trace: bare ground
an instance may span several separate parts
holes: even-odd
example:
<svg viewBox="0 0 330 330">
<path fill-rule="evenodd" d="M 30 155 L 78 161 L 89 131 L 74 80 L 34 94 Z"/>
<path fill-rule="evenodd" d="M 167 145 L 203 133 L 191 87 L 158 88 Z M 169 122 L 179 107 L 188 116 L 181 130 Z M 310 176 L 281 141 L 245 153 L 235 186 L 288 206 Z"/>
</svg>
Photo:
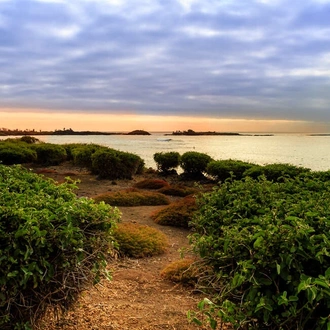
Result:
<svg viewBox="0 0 330 330">
<path fill-rule="evenodd" d="M 108 266 L 113 275 L 112 281 L 104 280 L 98 285 L 83 293 L 72 311 L 56 320 L 50 316 L 41 324 L 40 329 L 46 329 L 53 330 L 57 329 L 70 330 L 76 329 L 85 330 L 89 329 L 96 330 L 147 330 L 166 329 L 179 330 L 210 329 L 187 322 L 187 310 L 196 310 L 197 304 L 204 296 L 193 292 L 192 288 L 187 288 L 164 279 L 160 276 L 160 272 L 165 266 L 181 257 L 181 250 L 189 247 L 188 238 L 189 231 L 181 228 L 160 226 L 151 221 L 150 214 L 160 206 L 142 206 L 140 207 L 119 207 L 122 214 L 122 222 L 134 222 L 151 226 L 157 228 L 167 235 L 169 243 L 169 247 L 166 253 L 158 256 L 140 259 L 122 258 L 111 261 Z M 62 166 L 49 168 L 42 172 L 45 176 L 50 177 L 61 183 L 68 175 L 73 179 L 79 179 L 77 195 L 89 197 L 109 191 L 115 191 L 128 188 L 144 177 L 137 177 L 132 180 L 119 180 L 115 182 L 107 180 L 99 180 L 94 176 L 80 169 Z"/>
</svg>

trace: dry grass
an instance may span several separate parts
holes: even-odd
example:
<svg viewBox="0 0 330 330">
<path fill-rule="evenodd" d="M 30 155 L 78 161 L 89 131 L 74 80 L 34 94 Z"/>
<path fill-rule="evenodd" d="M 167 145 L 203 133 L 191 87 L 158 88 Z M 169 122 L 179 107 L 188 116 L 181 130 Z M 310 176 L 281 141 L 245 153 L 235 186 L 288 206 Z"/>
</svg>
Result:
<svg viewBox="0 0 330 330">
<path fill-rule="evenodd" d="M 156 229 L 146 225 L 142 225 L 134 223 L 120 223 L 114 232 L 114 237 L 117 242 L 119 246 L 119 253 L 126 256 L 130 257 L 139 258 L 151 256 L 161 254 L 165 252 L 168 246 L 167 236 L 160 231 Z"/>
<path fill-rule="evenodd" d="M 116 192 L 110 192 L 98 195 L 93 198 L 97 203 L 102 201 L 110 205 L 115 206 L 149 206 L 162 205 L 166 205 L 170 204 L 170 200 L 167 197 L 160 193 L 156 192 L 141 191 L 136 189 L 130 189 Z"/>
<path fill-rule="evenodd" d="M 194 214 L 197 210 L 196 199 L 192 196 L 188 196 L 177 202 L 171 204 L 151 214 L 151 218 L 153 219 L 155 223 L 162 225 L 189 228 L 189 222 L 191 221 Z"/>
<path fill-rule="evenodd" d="M 181 283 L 187 285 L 195 285 L 197 281 L 198 270 L 195 264 L 195 260 L 188 258 L 183 258 L 185 259 L 180 259 L 173 262 L 168 265 L 161 271 L 160 275 L 164 278 L 177 283 Z"/>
<path fill-rule="evenodd" d="M 163 194 L 172 196 L 185 197 L 189 195 L 195 194 L 199 192 L 199 190 L 195 188 L 189 187 L 182 185 L 169 185 L 161 188 L 157 191 Z"/>
<path fill-rule="evenodd" d="M 169 186 L 169 184 L 167 181 L 160 179 L 144 179 L 144 180 L 137 182 L 134 186 L 135 188 L 142 189 L 158 189 Z"/>
</svg>

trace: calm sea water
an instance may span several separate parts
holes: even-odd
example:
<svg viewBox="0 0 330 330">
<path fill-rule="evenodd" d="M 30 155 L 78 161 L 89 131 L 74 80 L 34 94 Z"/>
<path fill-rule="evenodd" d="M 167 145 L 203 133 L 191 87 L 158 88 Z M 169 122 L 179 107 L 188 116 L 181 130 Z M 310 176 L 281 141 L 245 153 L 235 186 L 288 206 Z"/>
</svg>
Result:
<svg viewBox="0 0 330 330">
<path fill-rule="evenodd" d="M 82 136 L 37 136 L 40 140 L 51 143 L 59 144 L 72 143 L 94 143 L 107 146 L 123 151 L 131 152 L 136 154 L 143 158 L 147 167 L 157 168 L 153 158 L 154 153 L 159 152 L 177 151 L 181 154 L 187 151 L 196 151 L 206 153 L 215 159 L 234 159 L 252 162 L 257 164 L 284 163 L 307 167 L 313 170 L 330 170 L 330 136 L 311 136 L 304 134 L 297 135 L 293 134 L 276 134 L 272 136 L 164 136 L 164 133 L 154 133 L 148 136 L 109 135 L 109 136 L 96 135 Z M 171 141 L 161 141 L 166 138 L 171 138 Z"/>
</svg>

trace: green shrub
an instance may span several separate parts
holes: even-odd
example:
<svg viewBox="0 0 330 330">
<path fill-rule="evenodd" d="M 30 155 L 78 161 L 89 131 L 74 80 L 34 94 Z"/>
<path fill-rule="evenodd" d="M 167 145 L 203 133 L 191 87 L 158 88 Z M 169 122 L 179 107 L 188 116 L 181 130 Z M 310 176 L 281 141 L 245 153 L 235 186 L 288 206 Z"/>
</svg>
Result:
<svg viewBox="0 0 330 330">
<path fill-rule="evenodd" d="M 75 165 L 85 167 L 91 170 L 92 170 L 93 166 L 93 162 L 92 157 L 96 151 L 105 152 L 107 151 L 114 150 L 109 148 L 94 144 L 80 144 L 82 145 L 77 145 L 73 147 L 71 151 L 73 162 Z"/>
<path fill-rule="evenodd" d="M 158 189 L 169 186 L 169 184 L 167 181 L 159 179 L 144 179 L 134 184 L 134 187 L 140 189 Z"/>
<path fill-rule="evenodd" d="M 93 282 L 97 281 L 104 272 L 106 254 L 112 250 L 112 230 L 119 218 L 118 209 L 112 209 L 103 203 L 98 205 L 88 198 L 77 198 L 72 190 L 74 186 L 69 183 L 58 185 L 18 166 L 7 167 L 0 165 L 0 288 L 0 329 L 28 329 L 40 320 L 48 309 L 65 310 L 76 300 L 78 294 Z"/>
<path fill-rule="evenodd" d="M 119 252 L 123 255 L 130 257 L 139 258 L 152 256 L 161 254 L 165 252 L 168 246 L 168 242 L 165 234 L 154 228 L 144 225 L 133 223 L 120 223 L 114 232 L 114 237 L 117 243 L 119 248 Z"/>
<path fill-rule="evenodd" d="M 158 152 L 160 153 L 155 153 L 153 157 L 155 162 L 156 162 L 158 171 L 167 173 L 177 168 L 180 164 L 180 154 L 177 152 Z"/>
<path fill-rule="evenodd" d="M 144 165 L 144 161 L 138 156 L 134 154 L 126 152 L 122 152 L 115 150 L 110 149 L 105 151 L 101 150 L 96 151 L 92 156 L 92 164 L 93 172 L 99 175 L 100 178 L 109 179 L 132 179 L 133 174 L 139 174 L 142 172 Z"/>
<path fill-rule="evenodd" d="M 199 192 L 199 190 L 195 188 L 189 187 L 182 185 L 167 185 L 169 186 L 165 186 L 162 188 L 158 189 L 158 192 L 163 194 L 166 195 L 174 196 L 183 197 L 194 194 Z"/>
<path fill-rule="evenodd" d="M 136 189 L 132 189 L 128 190 L 115 192 L 111 192 L 99 195 L 94 197 L 95 202 L 100 202 L 102 201 L 110 205 L 115 206 L 141 206 L 164 205 L 168 205 L 170 202 L 168 198 L 162 194 L 156 192 L 140 191 Z"/>
<path fill-rule="evenodd" d="M 241 180 L 244 172 L 252 167 L 254 165 L 249 163 L 237 160 L 233 160 L 229 159 L 230 160 L 222 160 L 212 161 L 207 165 L 206 172 L 215 179 L 219 181 L 224 181 L 232 176 L 237 180 Z"/>
<path fill-rule="evenodd" d="M 275 163 L 270 165 L 261 166 L 255 165 L 245 171 L 244 176 L 248 176 L 256 179 L 262 175 L 264 175 L 268 180 L 276 182 L 278 181 L 282 181 L 286 178 L 294 178 L 300 175 L 309 173 L 311 169 L 309 169 L 288 164 L 281 164 Z"/>
<path fill-rule="evenodd" d="M 235 329 L 325 329 L 330 327 L 330 260 L 329 256 L 330 228 L 330 183 L 307 177 L 286 179 L 278 183 L 271 182 L 261 177 L 257 182 L 250 178 L 240 181 L 227 181 L 216 190 L 203 196 L 199 202 L 200 212 L 192 222 L 196 232 L 191 238 L 195 251 L 212 267 L 215 274 L 212 287 L 217 289 L 210 301 L 201 302 L 199 308 L 209 314 L 212 328 L 216 328 L 215 316 L 226 322 L 231 322 Z"/>
<path fill-rule="evenodd" d="M 203 175 L 204 172 L 206 172 L 207 165 L 212 161 L 212 159 L 209 155 L 202 153 L 192 151 L 184 153 L 181 157 L 180 164 L 183 170 L 184 170 L 184 174 L 186 174 L 194 176 L 199 176 Z"/>
<path fill-rule="evenodd" d="M 30 144 L 34 144 L 40 142 L 40 140 L 32 136 L 28 136 L 26 135 L 27 136 L 22 136 L 20 139 L 20 141 Z"/>
<path fill-rule="evenodd" d="M 195 212 L 197 211 L 197 207 L 195 198 L 191 196 L 188 196 L 183 199 L 177 202 L 171 204 L 151 214 L 151 218 L 153 219 L 155 223 L 162 225 L 168 226 L 181 227 L 188 228 L 191 221 Z"/>
<path fill-rule="evenodd" d="M 36 152 L 32 150 L 24 143 L 20 143 L 2 142 L 4 143 L 0 143 L 0 162 L 5 165 L 21 164 L 26 163 L 35 162 L 37 158 L 37 156 Z"/>
<path fill-rule="evenodd" d="M 38 144 L 32 145 L 33 150 L 35 150 L 37 154 L 37 158 L 36 162 L 39 164 L 50 166 L 48 165 L 58 165 L 65 161 L 67 158 L 67 154 L 65 149 L 63 146 L 54 144 L 46 143 L 42 143 Z"/>
</svg>

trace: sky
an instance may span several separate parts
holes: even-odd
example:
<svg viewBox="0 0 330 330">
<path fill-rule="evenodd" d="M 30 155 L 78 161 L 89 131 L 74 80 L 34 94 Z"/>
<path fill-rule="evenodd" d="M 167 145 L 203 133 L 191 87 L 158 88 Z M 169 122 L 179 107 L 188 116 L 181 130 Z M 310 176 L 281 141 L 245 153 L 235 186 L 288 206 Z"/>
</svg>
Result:
<svg viewBox="0 0 330 330">
<path fill-rule="evenodd" d="M 73 130 L 123 131 L 135 129 L 156 130 L 178 130 L 253 131 L 330 132 L 330 0 L 160 0 L 0 0 L 0 128 L 59 129 L 70 126 Z"/>
</svg>

